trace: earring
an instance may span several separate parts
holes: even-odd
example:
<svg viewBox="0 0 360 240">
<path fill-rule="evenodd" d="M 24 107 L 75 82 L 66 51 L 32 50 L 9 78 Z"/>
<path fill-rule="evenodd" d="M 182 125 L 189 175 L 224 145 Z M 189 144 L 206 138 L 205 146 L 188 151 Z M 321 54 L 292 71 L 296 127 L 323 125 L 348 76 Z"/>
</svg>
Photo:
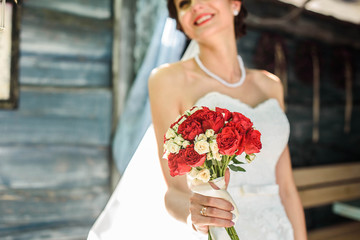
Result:
<svg viewBox="0 0 360 240">
<path fill-rule="evenodd" d="M 234 10 L 233 13 L 234 16 L 236 16 L 240 13 L 239 12 L 238 10 Z"/>
</svg>

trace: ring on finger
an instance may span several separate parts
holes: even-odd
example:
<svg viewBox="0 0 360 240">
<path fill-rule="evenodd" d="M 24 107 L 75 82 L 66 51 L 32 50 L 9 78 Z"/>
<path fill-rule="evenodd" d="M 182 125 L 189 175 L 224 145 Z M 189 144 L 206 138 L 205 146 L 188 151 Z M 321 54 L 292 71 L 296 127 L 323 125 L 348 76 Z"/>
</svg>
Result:
<svg viewBox="0 0 360 240">
<path fill-rule="evenodd" d="M 200 213 L 201 215 L 206 217 L 207 216 L 206 212 L 207 208 L 206 206 L 203 206 L 200 211 Z"/>
</svg>

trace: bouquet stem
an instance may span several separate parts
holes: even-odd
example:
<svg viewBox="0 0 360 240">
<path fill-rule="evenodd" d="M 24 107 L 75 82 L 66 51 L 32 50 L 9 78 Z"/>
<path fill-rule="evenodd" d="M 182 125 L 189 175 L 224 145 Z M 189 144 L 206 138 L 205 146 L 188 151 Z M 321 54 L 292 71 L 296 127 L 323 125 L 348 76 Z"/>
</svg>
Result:
<svg viewBox="0 0 360 240">
<path fill-rule="evenodd" d="M 239 240 L 239 238 L 234 227 L 233 225 L 233 227 L 225 228 L 231 239 L 232 240 Z"/>
<path fill-rule="evenodd" d="M 230 237 L 231 240 L 240 240 L 234 227 L 233 225 L 233 227 L 225 228 L 227 232 Z M 208 240 L 213 240 L 211 236 L 210 231 L 208 233 Z M 217 240 L 216 238 L 215 240 Z"/>
</svg>

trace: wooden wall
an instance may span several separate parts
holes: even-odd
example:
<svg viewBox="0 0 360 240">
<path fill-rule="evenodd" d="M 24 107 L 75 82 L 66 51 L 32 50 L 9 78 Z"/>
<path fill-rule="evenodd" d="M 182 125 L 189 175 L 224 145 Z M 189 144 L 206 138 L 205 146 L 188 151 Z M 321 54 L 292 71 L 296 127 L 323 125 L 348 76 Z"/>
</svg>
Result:
<svg viewBox="0 0 360 240">
<path fill-rule="evenodd" d="M 286 68 L 288 80 L 287 113 L 291 130 L 289 144 L 293 168 L 341 163 L 356 162 L 360 161 L 360 105 L 360 50 L 356 41 L 352 41 L 348 39 L 359 39 L 359 26 L 342 22 L 332 18 L 304 12 L 296 21 L 291 22 L 293 28 L 304 28 L 291 31 L 284 32 L 284 28 L 279 28 L 275 23 L 272 28 L 267 25 L 255 24 L 250 21 L 247 35 L 239 40 L 238 45 L 240 53 L 244 59 L 246 66 L 250 68 L 264 68 L 257 65 L 256 58 L 260 40 L 264 34 L 274 36 L 275 41 L 280 40 L 284 47 L 286 56 Z M 313 117 L 313 99 L 314 91 L 312 78 L 306 79 L 296 71 L 299 57 L 299 47 L 304 44 L 313 44 L 317 46 L 320 70 L 320 101 L 319 138 L 318 142 L 313 142 L 312 133 L 314 124 Z M 308 229 L 314 229 L 350 220 L 333 213 L 331 204 L 326 206 L 313 208 L 305 211 Z M 346 49 L 351 57 L 352 76 L 351 80 L 352 86 L 352 102 L 351 129 L 348 133 L 344 131 L 345 122 L 346 100 L 347 95 L 345 85 L 346 78 L 344 69 L 344 60 L 336 54 L 339 49 Z M 283 16 L 291 10 L 279 5 L 264 0 L 255 0 L 245 4 L 251 13 L 268 19 Z M 299 35 L 297 34 L 305 31 L 310 26 L 312 30 L 318 28 L 327 32 L 322 40 L 321 35 L 308 36 Z M 311 58 L 305 59 L 303 62 L 311 64 Z M 311 72 L 312 67 L 303 70 Z M 271 61 L 275 62 L 275 55 Z M 274 16 L 276 12 L 279 16 Z M 345 40 L 349 40 L 347 45 Z"/>
<path fill-rule="evenodd" d="M 22 8 L 20 58 L 20 96 L 19 109 L 12 111 L 0 110 L 0 239 L 85 239 L 92 224 L 106 203 L 110 193 L 109 184 L 110 142 L 111 133 L 112 103 L 111 67 L 112 53 L 112 0 L 97 0 L 32 0 L 23 2 Z"/>
</svg>

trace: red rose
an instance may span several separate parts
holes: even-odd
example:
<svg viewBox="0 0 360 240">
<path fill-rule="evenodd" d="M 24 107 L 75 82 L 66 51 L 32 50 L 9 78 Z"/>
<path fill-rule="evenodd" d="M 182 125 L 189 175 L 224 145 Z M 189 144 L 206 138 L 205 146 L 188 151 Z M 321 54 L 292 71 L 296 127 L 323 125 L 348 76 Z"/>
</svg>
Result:
<svg viewBox="0 0 360 240">
<path fill-rule="evenodd" d="M 186 149 L 181 149 L 178 154 L 176 154 L 170 153 L 168 157 L 168 165 L 170 169 L 170 175 L 174 177 L 175 176 L 179 175 L 183 175 L 187 173 L 191 170 L 191 167 L 186 164 L 184 160 L 185 150 Z"/>
<path fill-rule="evenodd" d="M 192 115 L 190 117 L 194 119 L 200 123 L 204 132 L 208 129 L 212 129 L 217 133 L 224 125 L 224 119 L 221 113 L 216 113 L 218 112 L 213 111 L 206 107 L 201 107 L 203 108 L 197 111 Z"/>
<path fill-rule="evenodd" d="M 245 130 L 245 131 L 250 129 L 253 125 L 253 124 L 250 119 L 246 117 L 242 114 L 237 112 L 233 112 L 232 117 L 232 118 L 231 122 L 235 123 L 239 123 L 238 126 L 241 126 L 242 129 Z"/>
<path fill-rule="evenodd" d="M 206 154 L 201 154 L 203 155 L 198 154 L 194 149 L 194 145 L 192 143 L 190 146 L 189 144 L 185 150 L 184 156 L 184 160 L 187 165 L 191 167 L 197 167 L 203 165 L 206 159 Z"/>
<path fill-rule="evenodd" d="M 201 122 L 204 133 L 207 129 L 213 129 L 217 134 L 220 130 L 220 129 L 224 127 L 224 125 L 225 121 L 223 116 L 221 113 L 213 111 L 207 111 L 209 112 L 205 112 L 202 116 L 202 122 Z"/>
<path fill-rule="evenodd" d="M 229 120 L 232 116 L 232 114 L 229 110 L 221 108 L 216 107 L 215 110 L 223 115 L 225 121 L 229 121 Z"/>
<path fill-rule="evenodd" d="M 262 147 L 262 144 L 260 140 L 261 134 L 258 130 L 251 129 L 251 130 L 247 132 L 245 142 L 245 152 L 248 154 L 258 153 Z"/>
<path fill-rule="evenodd" d="M 191 141 L 193 141 L 197 135 L 203 133 L 202 127 L 200 123 L 190 116 L 184 122 L 179 125 L 178 129 L 178 133 L 181 134 L 184 139 Z"/>
<path fill-rule="evenodd" d="M 222 129 L 221 133 L 219 133 L 216 140 L 218 145 L 219 151 L 221 154 L 230 156 L 236 154 L 240 146 L 242 145 L 243 135 L 240 135 L 238 131 L 233 127 L 226 127 Z"/>
<path fill-rule="evenodd" d="M 241 139 L 238 143 L 238 145 L 237 150 L 235 154 L 237 155 L 241 155 L 244 152 L 245 148 L 245 138 L 246 132 L 243 128 L 243 125 L 239 122 L 235 123 L 231 121 L 232 122 L 228 122 L 225 127 L 230 127 L 235 129 L 241 137 Z"/>
</svg>

